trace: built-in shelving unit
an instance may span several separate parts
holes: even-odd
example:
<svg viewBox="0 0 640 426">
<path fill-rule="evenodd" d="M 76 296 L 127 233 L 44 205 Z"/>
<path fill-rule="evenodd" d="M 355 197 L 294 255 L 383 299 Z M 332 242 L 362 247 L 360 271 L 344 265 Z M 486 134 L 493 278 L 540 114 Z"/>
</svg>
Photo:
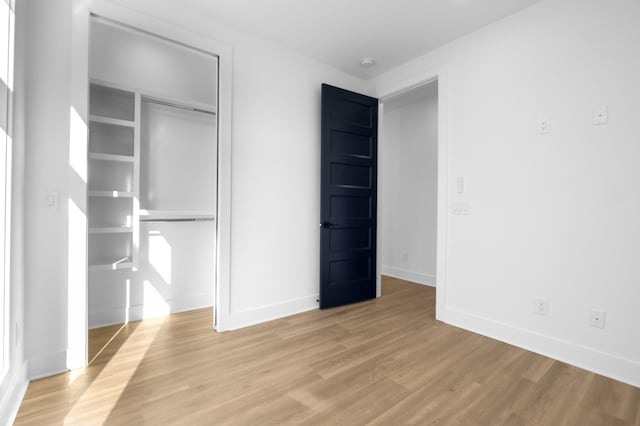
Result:
<svg viewBox="0 0 640 426">
<path fill-rule="evenodd" d="M 138 235 L 139 161 L 139 137 L 140 95 L 133 90 L 127 90 L 104 82 L 92 82 L 90 89 L 90 133 L 88 158 L 89 168 L 88 191 L 89 229 L 89 269 L 93 271 L 108 271 L 135 267 Z"/>
<path fill-rule="evenodd" d="M 94 264 L 90 265 L 91 270 L 98 271 L 104 271 L 126 269 L 133 268 L 135 265 L 131 257 L 125 257 L 117 260 L 111 259 L 100 259 Z"/>
</svg>

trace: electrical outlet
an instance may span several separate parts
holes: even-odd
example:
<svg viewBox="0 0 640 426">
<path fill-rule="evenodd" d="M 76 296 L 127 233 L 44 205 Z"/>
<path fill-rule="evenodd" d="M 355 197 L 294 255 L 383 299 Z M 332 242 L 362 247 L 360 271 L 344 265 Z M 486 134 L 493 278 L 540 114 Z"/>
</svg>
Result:
<svg viewBox="0 0 640 426">
<path fill-rule="evenodd" d="M 548 299 L 540 297 L 538 297 L 534 299 L 534 313 L 538 315 L 544 316 L 548 316 L 549 310 L 549 306 Z"/>
<path fill-rule="evenodd" d="M 593 125 L 604 125 L 608 123 L 608 105 L 598 107 L 594 108 L 593 113 Z"/>
<path fill-rule="evenodd" d="M 604 329 L 605 327 L 605 322 L 606 314 L 603 310 L 592 309 L 590 312 L 589 320 L 589 324 L 593 327 Z"/>
<path fill-rule="evenodd" d="M 402 260 L 403 262 L 407 262 L 408 260 L 408 255 L 407 253 L 403 253 L 402 256 Z"/>
</svg>

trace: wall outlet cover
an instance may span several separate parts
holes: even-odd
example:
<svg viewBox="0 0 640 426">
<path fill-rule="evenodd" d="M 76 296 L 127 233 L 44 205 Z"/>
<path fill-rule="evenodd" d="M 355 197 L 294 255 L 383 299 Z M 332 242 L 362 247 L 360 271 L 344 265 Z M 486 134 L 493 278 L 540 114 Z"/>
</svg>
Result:
<svg viewBox="0 0 640 426">
<path fill-rule="evenodd" d="M 536 133 L 540 135 L 542 134 L 546 134 L 550 133 L 550 117 L 547 115 L 541 115 L 537 118 Z"/>
<path fill-rule="evenodd" d="M 604 125 L 608 123 L 608 105 L 604 105 L 594 108 L 593 113 L 593 124 L 596 125 Z"/>
<path fill-rule="evenodd" d="M 606 314 L 603 310 L 596 309 L 592 309 L 590 312 L 589 319 L 589 323 L 592 327 L 604 329 L 605 328 L 605 324 Z"/>
<path fill-rule="evenodd" d="M 540 297 L 538 297 L 534 299 L 534 313 L 538 315 L 544 316 L 548 316 L 549 312 L 549 304 L 548 299 Z"/>
</svg>

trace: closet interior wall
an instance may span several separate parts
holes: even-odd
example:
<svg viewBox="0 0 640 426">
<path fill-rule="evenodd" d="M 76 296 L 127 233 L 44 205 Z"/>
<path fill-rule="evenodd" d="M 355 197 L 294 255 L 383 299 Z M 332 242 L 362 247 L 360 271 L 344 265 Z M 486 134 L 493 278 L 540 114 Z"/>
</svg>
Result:
<svg viewBox="0 0 640 426">
<path fill-rule="evenodd" d="M 89 328 L 121 323 L 160 315 L 213 306 L 215 272 L 217 144 L 217 58 L 154 36 L 123 27 L 94 16 L 91 22 L 90 49 L 89 198 L 89 281 L 88 296 Z"/>
</svg>

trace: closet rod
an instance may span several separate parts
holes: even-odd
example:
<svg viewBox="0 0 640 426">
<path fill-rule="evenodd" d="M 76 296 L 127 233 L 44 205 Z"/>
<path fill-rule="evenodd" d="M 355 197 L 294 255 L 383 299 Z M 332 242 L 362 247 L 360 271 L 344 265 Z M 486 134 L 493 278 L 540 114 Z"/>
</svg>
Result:
<svg viewBox="0 0 640 426">
<path fill-rule="evenodd" d="M 140 222 L 151 222 L 155 223 L 164 222 L 186 222 L 207 221 L 213 221 L 216 219 L 210 218 L 176 218 L 170 219 L 172 218 L 168 218 L 164 219 L 140 219 Z"/>
<path fill-rule="evenodd" d="M 146 102 L 153 103 L 161 105 L 175 108 L 194 112 L 198 112 L 207 114 L 215 116 L 216 112 L 194 107 L 179 104 L 151 97 L 143 96 L 142 100 Z"/>
</svg>

